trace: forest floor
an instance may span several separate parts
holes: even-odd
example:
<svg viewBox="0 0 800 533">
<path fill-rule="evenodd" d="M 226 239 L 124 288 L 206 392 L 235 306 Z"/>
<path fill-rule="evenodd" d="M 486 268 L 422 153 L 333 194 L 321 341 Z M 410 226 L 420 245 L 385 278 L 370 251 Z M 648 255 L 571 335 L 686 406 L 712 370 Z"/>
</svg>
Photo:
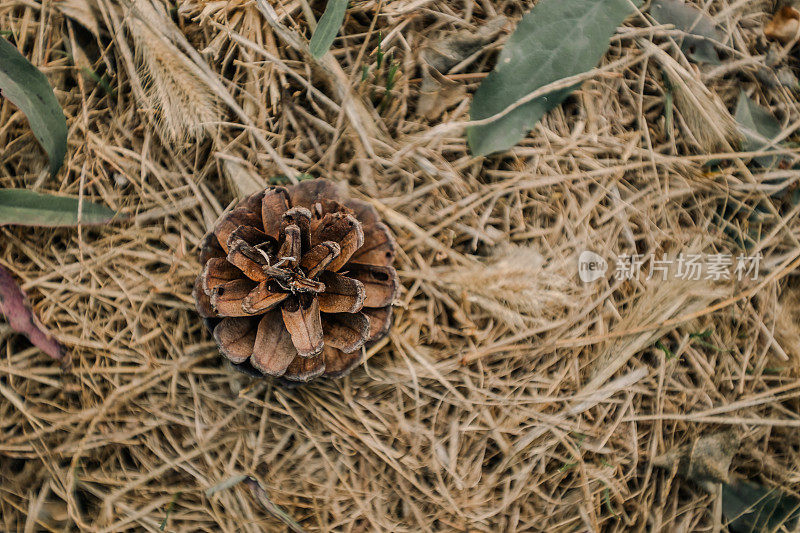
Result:
<svg viewBox="0 0 800 533">
<path fill-rule="evenodd" d="M 317 63 L 301 51 L 326 5 L 322 0 L 272 1 L 278 19 L 268 23 L 261 1 L 0 0 L 0 29 L 49 79 L 69 124 L 69 150 L 60 174 L 50 178 L 45 158 L 19 109 L 0 99 L 0 185 L 82 197 L 117 210 L 123 219 L 105 226 L 52 230 L 0 227 L 0 263 L 20 280 L 41 320 L 65 345 L 73 366 L 66 371 L 0 323 L 0 531 L 280 531 L 286 528 L 269 508 L 273 503 L 308 531 L 717 531 L 725 526 L 719 495 L 652 463 L 660 455 L 721 431 L 736 438 L 730 474 L 796 494 L 800 485 L 800 286 L 794 271 L 800 251 L 797 145 L 800 111 L 796 89 L 782 85 L 774 73 L 798 68 L 797 55 L 772 56 L 763 29 L 777 8 L 772 1 L 695 1 L 723 33 L 719 65 L 690 63 L 675 42 L 682 33 L 637 12 L 618 30 L 599 66 L 515 148 L 487 157 L 471 156 L 464 135 L 471 95 L 492 67 L 515 24 L 535 2 L 511 0 L 358 0 L 350 3 L 342 30 L 329 55 Z M 351 196 L 371 201 L 398 239 L 397 268 L 403 287 L 390 336 L 369 350 L 367 363 L 341 380 L 320 380 L 292 390 L 231 371 L 196 313 L 191 292 L 199 269 L 198 244 L 209 226 L 250 187 L 290 181 L 303 174 L 347 184 Z M 781 123 L 781 163 L 760 166 L 728 140 L 741 91 Z M 457 42 L 473 47 L 439 86 L 422 88 L 421 52 Z M 658 261 L 682 256 L 732 259 L 729 279 L 658 270 Z M 608 261 L 607 273 L 591 283 L 578 277 L 578 256 L 588 249 Z M 626 255 L 641 254 L 641 270 L 628 279 L 616 268 Z M 757 272 L 736 276 L 737 257 L 760 257 Z M 261 485 L 231 482 L 241 475 L 251 475 Z"/>
</svg>

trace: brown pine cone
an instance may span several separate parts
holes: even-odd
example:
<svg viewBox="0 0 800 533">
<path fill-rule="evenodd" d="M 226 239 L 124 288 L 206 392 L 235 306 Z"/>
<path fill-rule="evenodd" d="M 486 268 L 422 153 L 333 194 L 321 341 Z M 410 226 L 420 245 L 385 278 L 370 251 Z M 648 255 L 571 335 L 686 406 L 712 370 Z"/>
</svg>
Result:
<svg viewBox="0 0 800 533">
<path fill-rule="evenodd" d="M 193 293 L 199 314 L 206 320 L 223 354 L 241 370 L 306 382 L 322 375 L 335 377 L 344 376 L 362 361 L 362 347 L 385 336 L 392 322 L 391 305 L 399 290 L 398 275 L 392 266 L 396 253 L 395 240 L 372 206 L 359 200 L 344 197 L 333 183 L 317 178 L 287 187 L 270 187 L 243 200 L 219 221 L 202 241 L 200 259 L 203 269 L 195 284 Z"/>
</svg>

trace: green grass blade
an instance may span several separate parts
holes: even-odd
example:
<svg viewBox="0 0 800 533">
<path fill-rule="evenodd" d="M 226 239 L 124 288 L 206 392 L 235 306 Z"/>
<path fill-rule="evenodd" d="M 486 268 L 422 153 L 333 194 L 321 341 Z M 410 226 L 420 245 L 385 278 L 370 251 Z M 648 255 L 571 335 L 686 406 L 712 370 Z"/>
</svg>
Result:
<svg viewBox="0 0 800 533">
<path fill-rule="evenodd" d="M 80 225 L 93 225 L 106 223 L 115 216 L 115 212 L 109 208 L 83 200 L 82 209 L 79 216 L 79 199 L 67 197 L 44 194 L 24 189 L 0 189 L 0 225 L 19 225 L 45 227 L 64 227 Z"/>
<path fill-rule="evenodd" d="M 330 48 L 343 22 L 348 2 L 348 0 L 329 0 L 325 10 L 310 41 L 309 45 L 312 56 L 318 59 L 322 57 Z"/>
</svg>

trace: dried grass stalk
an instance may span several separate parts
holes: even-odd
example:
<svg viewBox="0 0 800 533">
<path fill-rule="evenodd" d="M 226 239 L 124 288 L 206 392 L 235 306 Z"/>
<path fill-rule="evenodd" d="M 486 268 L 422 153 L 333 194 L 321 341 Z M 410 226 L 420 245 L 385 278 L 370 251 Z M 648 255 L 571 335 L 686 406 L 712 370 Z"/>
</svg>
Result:
<svg viewBox="0 0 800 533">
<path fill-rule="evenodd" d="M 467 269 L 460 268 L 445 272 L 441 279 L 448 291 L 515 330 L 542 326 L 558 317 L 562 317 L 570 310 L 580 305 L 584 293 L 583 284 L 576 280 L 573 263 L 555 259 L 546 261 L 541 253 L 532 247 L 510 246 L 498 250 L 488 261 Z"/>
<path fill-rule="evenodd" d="M 733 151 L 732 147 L 739 144 L 739 136 L 736 122 L 719 97 L 710 91 L 697 75 L 685 68 L 671 56 L 651 43 L 643 41 L 645 48 L 654 51 L 654 56 L 673 88 L 676 108 L 681 114 L 689 132 L 703 151 L 708 153 Z"/>
<path fill-rule="evenodd" d="M 19 274 L 42 322 L 57 331 L 74 362 L 67 373 L 0 323 L 0 531 L 274 531 L 286 529 L 244 484 L 219 488 L 239 473 L 257 478 L 273 503 L 309 531 L 550 531 L 713 530 L 722 524 L 713 504 L 695 485 L 652 467 L 655 456 L 730 427 L 744 436 L 730 471 L 790 491 L 800 483 L 800 451 L 796 447 L 800 395 L 797 305 L 776 299 L 798 289 L 796 276 L 788 274 L 694 324 L 675 325 L 680 336 L 713 326 L 713 347 L 687 338 L 669 360 L 653 350 L 652 334 L 604 338 L 703 306 L 705 285 L 604 281 L 581 285 L 572 253 L 578 245 L 608 253 L 690 252 L 693 236 L 706 238 L 701 249 L 731 250 L 732 232 L 753 235 L 767 271 L 796 253 L 800 223 L 791 194 L 797 182 L 793 169 L 765 169 L 719 154 L 702 155 L 681 115 L 678 140 L 659 127 L 665 103 L 661 68 L 638 69 L 645 59 L 634 35 L 662 39 L 664 28 L 646 29 L 640 16 L 628 19 L 591 84 L 546 115 L 535 132 L 507 153 L 473 159 L 463 138 L 413 115 L 420 92 L 413 36 L 482 26 L 494 2 L 425 2 L 425 17 L 417 16 L 420 2 L 355 3 L 330 57 L 352 81 L 332 90 L 339 74 L 311 66 L 272 26 L 306 37 L 312 33 L 300 2 L 273 2 L 274 21 L 266 21 L 254 2 L 193 0 L 192 18 L 180 10 L 181 28 L 159 15 L 166 26 L 150 25 L 192 61 L 186 67 L 215 94 L 233 120 L 216 126 L 212 138 L 177 150 L 149 135 L 156 112 L 138 113 L 145 103 L 135 59 L 128 1 L 98 0 L 98 22 L 115 40 L 90 61 L 123 66 L 129 74 L 114 102 L 75 83 L 80 74 L 62 54 L 69 24 L 37 2 L 10 2 L 0 13 L 0 27 L 20 37 L 22 51 L 45 67 L 71 126 L 68 159 L 58 177 L 41 176 L 41 153 L 22 114 L 10 102 L 0 101 L 0 186 L 34 186 L 110 205 L 135 222 L 79 231 L 2 228 L 1 264 Z M 193 306 L 190 289 L 199 271 L 197 247 L 209 224 L 250 184 L 252 177 L 308 173 L 360 188 L 391 225 L 399 240 L 398 264 L 403 286 L 392 336 L 367 351 L 368 365 L 344 379 L 291 390 L 229 371 Z M 726 30 L 732 62 L 707 70 L 701 78 L 733 110 L 739 88 L 755 94 L 790 126 L 800 121 L 800 110 L 789 91 L 759 83 L 750 66 L 758 63 L 767 3 L 702 2 Z M 342 102 L 386 88 L 359 78 L 363 65 L 375 70 L 377 42 L 401 65 L 390 111 L 378 117 L 370 102 L 357 109 Z M 499 43 L 493 43 L 453 78 L 471 89 L 491 70 Z M 248 99 L 277 106 L 287 120 L 253 117 L 242 109 Z M 475 261 L 472 243 L 489 246 L 506 239 L 521 245 Z M 779 216 L 759 217 L 760 231 L 746 225 L 747 213 L 760 203 L 774 204 Z M 688 179 L 710 159 L 725 160 L 714 179 Z M 446 129 L 469 119 L 467 101 L 448 109 Z M 532 2 L 515 1 L 501 9 L 516 21 Z M 586 386 L 595 368 L 616 372 L 594 389 Z M 391 162 L 372 157 L 366 145 L 393 153 Z M 730 279 L 726 297 L 748 287 Z M 529 329 L 513 330 L 507 322 L 535 324 Z M 258 91 L 245 84 L 266 75 Z M 380 136 L 368 130 L 362 117 L 369 117 Z M 725 205 L 742 215 L 722 217 Z"/>
<path fill-rule="evenodd" d="M 800 292 L 795 288 L 788 288 L 781 297 L 778 303 L 775 315 L 774 336 L 785 353 L 791 360 L 790 366 L 798 373 L 800 373 Z"/>
<path fill-rule="evenodd" d="M 137 65 L 145 100 L 142 104 L 155 110 L 157 127 L 162 135 L 175 144 L 192 139 L 202 138 L 215 122 L 220 120 L 220 107 L 213 92 L 193 70 L 191 60 L 184 54 L 157 29 L 172 23 L 163 11 L 148 0 L 136 0 L 132 5 L 131 14 L 126 19 L 126 24 L 133 38 Z"/>
<path fill-rule="evenodd" d="M 638 295 L 613 329 L 623 331 L 647 324 L 658 324 L 679 316 L 696 312 L 706 307 L 714 301 L 727 295 L 725 287 L 706 280 L 677 279 L 672 271 L 665 282 L 659 274 L 648 281 L 643 291 Z M 594 390 L 601 386 L 635 355 L 645 349 L 665 333 L 664 328 L 618 338 L 606 344 L 594 364 L 591 381 L 584 387 L 584 391 Z"/>
</svg>

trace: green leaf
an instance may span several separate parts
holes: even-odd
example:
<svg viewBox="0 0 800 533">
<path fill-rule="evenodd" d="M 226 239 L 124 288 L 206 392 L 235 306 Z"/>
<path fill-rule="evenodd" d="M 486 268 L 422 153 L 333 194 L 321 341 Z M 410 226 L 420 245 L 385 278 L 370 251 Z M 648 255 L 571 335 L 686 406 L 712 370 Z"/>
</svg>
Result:
<svg viewBox="0 0 800 533">
<path fill-rule="evenodd" d="M 720 42 L 722 37 L 713 20 L 702 11 L 691 5 L 685 3 L 681 0 L 653 0 L 649 13 L 659 24 L 670 24 L 687 33 L 685 37 L 678 40 L 682 50 L 689 58 L 699 62 L 705 62 L 713 64 L 720 64 L 719 56 L 713 42 Z"/>
<path fill-rule="evenodd" d="M 27 117 L 34 135 L 48 154 L 51 174 L 55 174 L 61 166 L 67 149 L 67 127 L 65 118 L 51 87 L 43 73 L 35 67 L 10 43 L 5 38 L 0 38 L 0 92 L 20 109 Z"/>
<path fill-rule="evenodd" d="M 742 91 L 739 96 L 735 114 L 735 119 L 739 125 L 739 129 L 743 136 L 742 149 L 746 151 L 759 151 L 772 144 L 773 140 L 781 133 L 782 129 L 778 120 L 765 109 L 761 107 L 752 100 Z M 779 158 L 778 156 L 761 156 L 753 158 L 761 167 L 768 168 L 776 164 Z"/>
<path fill-rule="evenodd" d="M 9 224 L 18 225 L 48 227 L 61 227 L 81 225 L 101 224 L 110 221 L 115 215 L 114 211 L 106 207 L 83 200 L 81 216 L 78 216 L 79 199 L 73 198 L 43 194 L 24 189 L 0 189 L 0 226 Z"/>
<path fill-rule="evenodd" d="M 322 57 L 330 48 L 343 22 L 348 2 L 348 0 L 329 0 L 325 10 L 310 41 L 309 45 L 312 56 L 318 59 Z"/>
<path fill-rule="evenodd" d="M 742 480 L 738 480 L 731 483 L 723 483 L 722 488 L 722 511 L 729 523 L 728 528 L 733 533 L 745 533 L 767 531 L 775 531 L 782 527 L 786 530 L 794 530 L 800 518 L 800 500 L 776 489 L 768 489 L 756 483 Z"/>
<path fill-rule="evenodd" d="M 633 6 L 629 0 L 541 0 L 522 19 L 500 54 L 496 68 L 482 83 L 474 97 L 470 114 L 471 120 L 479 120 L 493 116 L 537 89 L 561 79 L 582 73 L 596 66 L 608 48 L 609 40 L 618 26 L 631 12 Z M 489 124 L 467 128 L 467 139 L 473 155 L 484 155 L 508 149 L 521 140 L 549 110 L 560 104 L 576 87 L 551 92 L 524 104 Z"/>
</svg>

